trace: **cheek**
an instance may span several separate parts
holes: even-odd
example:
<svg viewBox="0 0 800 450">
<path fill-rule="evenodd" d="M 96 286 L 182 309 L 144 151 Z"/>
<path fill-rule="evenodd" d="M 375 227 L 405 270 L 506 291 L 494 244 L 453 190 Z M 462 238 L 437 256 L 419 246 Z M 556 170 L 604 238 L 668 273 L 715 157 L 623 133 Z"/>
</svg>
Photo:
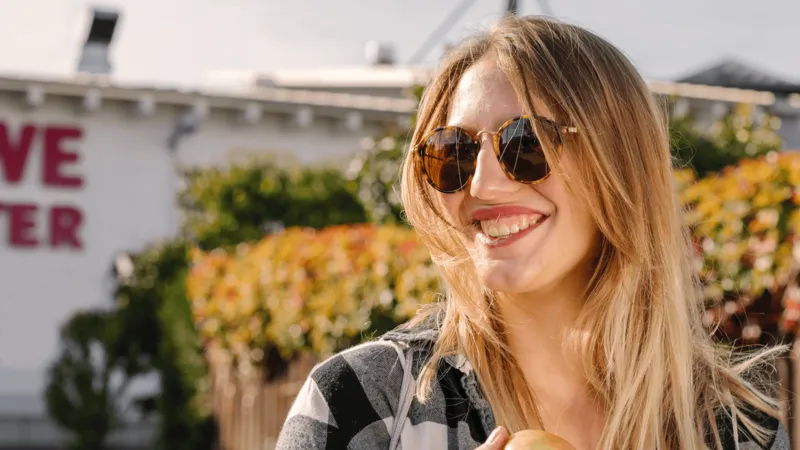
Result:
<svg viewBox="0 0 800 450">
<path fill-rule="evenodd" d="M 582 203 L 576 200 L 570 202 L 563 212 L 562 217 L 562 227 L 559 228 L 564 232 L 559 238 L 564 248 L 572 248 L 575 253 L 580 253 L 575 255 L 577 259 L 583 259 L 593 253 L 599 239 L 599 232 L 589 211 Z"/>
<path fill-rule="evenodd" d="M 454 225 L 459 225 L 462 221 L 461 217 L 464 210 L 464 194 L 462 190 L 461 192 L 452 193 L 450 194 L 438 193 L 439 201 L 443 211 L 444 211 L 449 222 Z"/>
<path fill-rule="evenodd" d="M 556 212 L 558 219 L 559 247 L 564 248 L 572 248 L 577 251 L 590 252 L 597 241 L 599 232 L 588 208 L 583 202 L 573 196 L 560 181 L 547 186 L 548 190 L 545 194 L 550 198 L 556 207 Z"/>
</svg>

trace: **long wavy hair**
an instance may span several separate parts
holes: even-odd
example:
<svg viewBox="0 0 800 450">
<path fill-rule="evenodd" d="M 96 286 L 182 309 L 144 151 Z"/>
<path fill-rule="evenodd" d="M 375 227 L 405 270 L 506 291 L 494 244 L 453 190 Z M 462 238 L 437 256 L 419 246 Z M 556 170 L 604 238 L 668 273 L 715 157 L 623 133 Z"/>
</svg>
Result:
<svg viewBox="0 0 800 450">
<path fill-rule="evenodd" d="M 527 111 L 534 112 L 533 96 L 545 101 L 557 122 L 578 127 L 580 133 L 565 140 L 562 153 L 569 152 L 572 163 L 565 174 L 567 187 L 575 197 L 584 200 L 602 237 L 593 275 L 585 291 L 585 304 L 575 327 L 590 330 L 587 337 L 574 341 L 580 352 L 586 378 L 605 406 L 606 421 L 599 449 L 703 449 L 709 436 L 718 449 L 722 446 L 716 421 L 718 412 L 725 410 L 762 443 L 770 434 L 745 412 L 754 409 L 779 418 L 781 407 L 761 369 L 772 368 L 773 357 L 785 347 L 736 356 L 715 344 L 701 320 L 702 306 L 699 285 L 692 267 L 689 235 L 675 191 L 665 111 L 629 60 L 605 39 L 579 27 L 539 17 L 507 17 L 482 34 L 468 39 L 448 53 L 422 96 L 411 148 L 433 129 L 444 124 L 455 88 L 464 73 L 478 61 L 489 57 L 505 72 Z M 441 357 L 459 353 L 470 359 L 498 423 L 515 432 L 541 422 L 534 393 L 529 388 L 503 334 L 503 321 L 492 300 L 503 293 L 491 292 L 477 282 L 476 270 L 459 235 L 459 225 L 447 222 L 440 195 L 422 177 L 414 151 L 409 151 L 402 170 L 401 194 L 407 217 L 429 248 L 442 273 L 446 298 L 418 314 L 412 324 L 436 314 L 442 318 L 439 339 L 418 380 L 420 401 L 425 401 Z M 544 148 L 553 170 L 559 170 L 558 149 Z"/>
</svg>

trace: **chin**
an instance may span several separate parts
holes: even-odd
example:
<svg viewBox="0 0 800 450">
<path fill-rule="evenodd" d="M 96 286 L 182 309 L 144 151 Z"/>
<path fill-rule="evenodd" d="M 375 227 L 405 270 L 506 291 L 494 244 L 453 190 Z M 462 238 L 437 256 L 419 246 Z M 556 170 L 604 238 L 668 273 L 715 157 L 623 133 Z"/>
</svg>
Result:
<svg viewBox="0 0 800 450">
<path fill-rule="evenodd" d="M 536 291 L 541 287 L 542 275 L 538 270 L 521 270 L 524 265 L 520 263 L 515 263 L 511 261 L 493 261 L 477 269 L 478 278 L 482 286 L 498 293 L 511 294 L 518 294 Z"/>
</svg>

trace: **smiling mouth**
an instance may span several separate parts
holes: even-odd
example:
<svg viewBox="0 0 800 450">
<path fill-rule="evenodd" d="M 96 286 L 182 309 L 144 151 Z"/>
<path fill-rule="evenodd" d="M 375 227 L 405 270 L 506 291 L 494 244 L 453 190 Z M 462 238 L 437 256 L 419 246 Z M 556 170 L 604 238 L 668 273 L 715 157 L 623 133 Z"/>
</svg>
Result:
<svg viewBox="0 0 800 450">
<path fill-rule="evenodd" d="M 493 220 L 474 221 L 473 225 L 479 228 L 482 233 L 487 236 L 493 238 L 500 239 L 508 237 L 526 230 L 531 227 L 535 227 L 545 220 L 548 216 L 541 214 L 528 214 L 501 218 Z"/>
<path fill-rule="evenodd" d="M 549 218 L 549 215 L 537 214 L 526 214 L 509 217 L 505 217 L 491 220 L 473 221 L 473 225 L 477 230 L 477 237 L 483 244 L 489 247 L 500 247 L 509 245 L 515 242 L 531 232 Z"/>
</svg>

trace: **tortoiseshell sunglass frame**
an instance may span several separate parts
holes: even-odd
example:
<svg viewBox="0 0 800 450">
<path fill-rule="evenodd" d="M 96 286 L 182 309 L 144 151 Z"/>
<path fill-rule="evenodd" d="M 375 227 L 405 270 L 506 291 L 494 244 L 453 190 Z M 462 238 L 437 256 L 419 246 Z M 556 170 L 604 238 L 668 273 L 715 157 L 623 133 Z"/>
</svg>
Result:
<svg viewBox="0 0 800 450">
<path fill-rule="evenodd" d="M 522 120 L 528 120 L 534 132 L 541 130 L 548 136 L 559 153 L 563 147 L 563 137 L 568 135 L 577 134 L 578 130 L 575 126 L 561 125 L 548 118 L 536 115 L 521 115 L 507 121 L 500 126 L 497 131 L 481 130 L 475 133 L 457 126 L 447 126 L 439 127 L 427 133 L 415 147 L 415 152 L 417 156 L 419 167 L 428 184 L 438 191 L 444 193 L 453 193 L 463 190 L 474 174 L 474 169 L 459 188 L 450 190 L 442 189 L 434 184 L 423 163 L 424 158 L 432 156 L 424 154 L 429 139 L 439 132 L 449 130 L 457 131 L 473 140 L 480 147 L 480 136 L 484 134 L 492 135 L 493 148 L 499 164 L 508 177 L 513 180 L 521 183 L 533 185 L 543 182 L 550 176 L 550 170 L 542 177 L 532 181 L 523 180 L 506 167 L 501 158 L 500 140 L 503 131 L 513 123 Z"/>
</svg>

